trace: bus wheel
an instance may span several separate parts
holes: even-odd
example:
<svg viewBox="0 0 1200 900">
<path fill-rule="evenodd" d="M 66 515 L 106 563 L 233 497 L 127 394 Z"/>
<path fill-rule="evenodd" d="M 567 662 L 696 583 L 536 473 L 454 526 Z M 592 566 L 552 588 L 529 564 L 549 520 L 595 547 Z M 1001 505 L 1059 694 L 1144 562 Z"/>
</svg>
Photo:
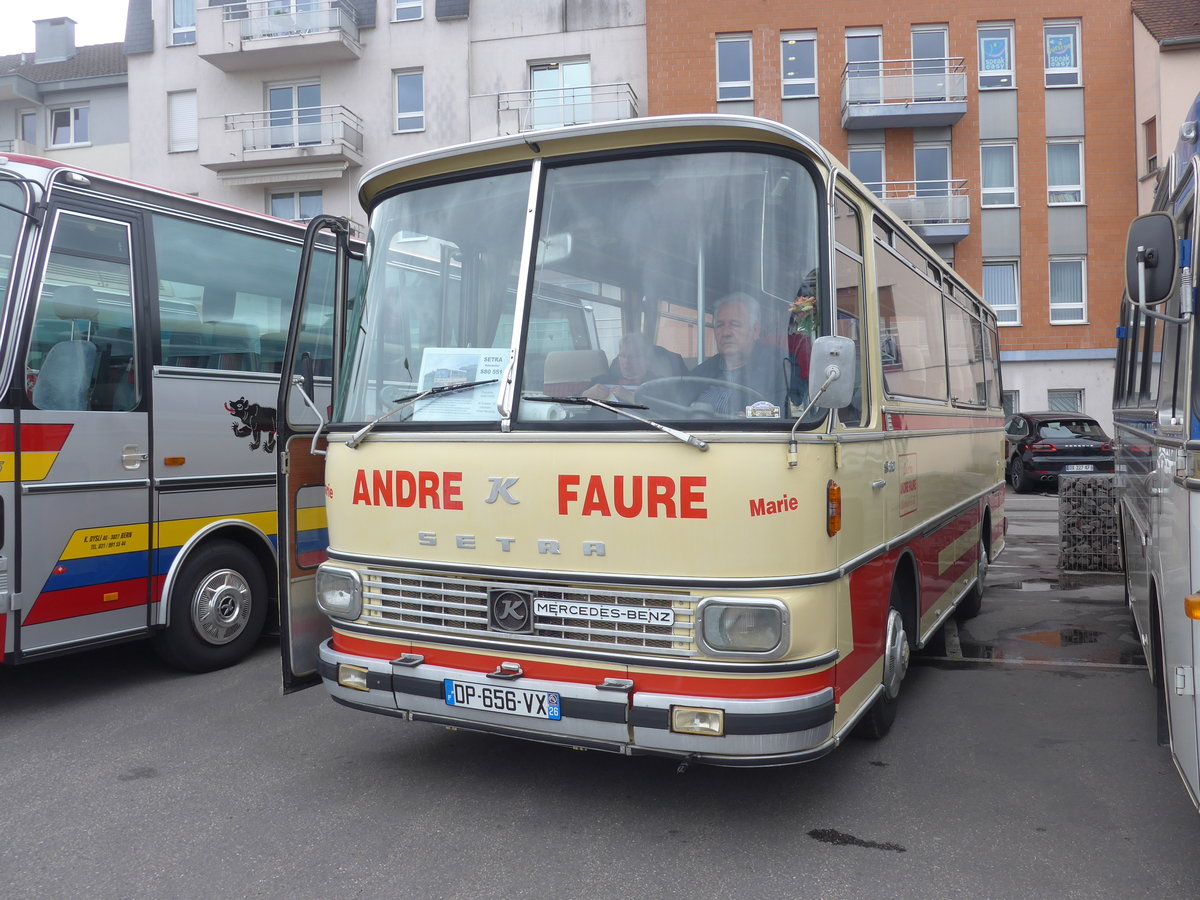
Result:
<svg viewBox="0 0 1200 900">
<path fill-rule="evenodd" d="M 198 672 L 209 671 L 232 665 L 248 654 L 258 640 L 265 622 L 268 602 L 266 580 L 256 559 L 245 547 L 231 541 L 221 540 L 208 544 L 190 556 L 183 565 L 170 596 L 169 622 L 167 628 L 155 636 L 154 649 L 167 663 L 182 669 Z"/>
<path fill-rule="evenodd" d="M 1023 464 L 1018 456 L 1014 456 L 1009 466 L 1009 478 L 1010 484 L 1017 493 L 1023 493 L 1027 492 L 1031 489 L 1032 485 L 1025 473 Z"/>
<path fill-rule="evenodd" d="M 864 737 L 875 739 L 882 738 L 891 728 L 896 716 L 901 685 L 908 667 L 910 656 L 910 647 L 899 605 L 903 595 L 898 585 L 894 583 L 886 630 L 884 652 L 883 690 L 878 696 L 871 708 L 856 728 L 856 733 Z"/>
<path fill-rule="evenodd" d="M 984 536 L 984 530 L 987 526 L 986 520 L 982 525 L 978 545 L 978 567 L 977 578 L 974 586 L 971 590 L 962 600 L 956 610 L 955 616 L 958 621 L 964 621 L 976 617 L 980 613 L 988 568 L 989 556 L 987 545 Z"/>
</svg>

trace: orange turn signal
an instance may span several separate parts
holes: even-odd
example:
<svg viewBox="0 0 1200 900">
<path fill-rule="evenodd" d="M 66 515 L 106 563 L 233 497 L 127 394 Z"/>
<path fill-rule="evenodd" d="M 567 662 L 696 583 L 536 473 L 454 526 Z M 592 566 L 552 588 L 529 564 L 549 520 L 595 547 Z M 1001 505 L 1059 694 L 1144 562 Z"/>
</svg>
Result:
<svg viewBox="0 0 1200 900">
<path fill-rule="evenodd" d="M 1200 620 L 1200 594 L 1195 594 L 1184 598 L 1185 613 L 1188 618 L 1194 620 Z"/>
<path fill-rule="evenodd" d="M 163 461 L 165 466 L 183 466 L 186 462 L 186 457 L 165 457 Z"/>
<path fill-rule="evenodd" d="M 827 486 L 827 534 L 832 537 L 840 532 L 842 524 L 842 506 L 840 485 L 830 479 Z"/>
</svg>

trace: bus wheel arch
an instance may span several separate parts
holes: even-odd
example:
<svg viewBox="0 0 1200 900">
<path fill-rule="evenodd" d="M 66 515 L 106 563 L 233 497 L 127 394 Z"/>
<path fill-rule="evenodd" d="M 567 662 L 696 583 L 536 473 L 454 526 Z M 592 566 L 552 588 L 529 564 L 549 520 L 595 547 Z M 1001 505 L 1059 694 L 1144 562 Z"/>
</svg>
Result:
<svg viewBox="0 0 1200 900">
<path fill-rule="evenodd" d="M 883 738 L 891 728 L 897 713 L 902 682 L 907 672 L 911 653 L 915 644 L 918 619 L 918 588 L 915 565 L 910 554 L 905 553 L 899 561 L 891 584 L 888 611 L 884 626 L 882 689 L 856 728 L 856 734 L 873 739 Z"/>
<path fill-rule="evenodd" d="M 253 649 L 264 629 L 275 595 L 273 553 L 263 537 L 251 529 L 227 524 L 195 537 L 173 563 L 163 594 L 165 626 L 154 635 L 153 644 L 158 655 L 173 666 L 190 671 L 210 671 L 237 663 Z"/>
<path fill-rule="evenodd" d="M 1149 602 L 1150 640 L 1148 666 L 1155 694 L 1157 744 L 1164 747 L 1170 743 L 1170 730 L 1166 682 L 1166 667 L 1164 655 L 1161 621 L 1161 609 L 1156 581 L 1151 578 Z"/>
<path fill-rule="evenodd" d="M 958 621 L 965 621 L 977 616 L 981 611 L 986 579 L 991 555 L 991 532 L 990 509 L 985 502 L 980 524 L 978 542 L 977 577 L 973 586 L 962 599 L 956 609 L 955 616 Z"/>
</svg>

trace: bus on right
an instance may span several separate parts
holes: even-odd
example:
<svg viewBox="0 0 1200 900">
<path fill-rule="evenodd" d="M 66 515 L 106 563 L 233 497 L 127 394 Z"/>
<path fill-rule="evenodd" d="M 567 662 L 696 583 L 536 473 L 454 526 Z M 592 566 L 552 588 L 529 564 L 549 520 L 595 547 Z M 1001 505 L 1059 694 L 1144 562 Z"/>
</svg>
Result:
<svg viewBox="0 0 1200 900">
<path fill-rule="evenodd" d="M 1125 292 L 1120 313 L 1114 394 L 1114 416 L 1118 510 L 1127 599 L 1135 621 L 1157 697 L 1159 741 L 1166 744 L 1194 803 L 1200 806 L 1200 722 L 1196 691 L 1196 672 L 1200 665 L 1200 394 L 1192 255 L 1196 229 L 1197 137 L 1200 103 L 1198 97 L 1180 130 L 1180 139 L 1163 172 L 1152 211 L 1133 220 L 1127 238 Z"/>
</svg>

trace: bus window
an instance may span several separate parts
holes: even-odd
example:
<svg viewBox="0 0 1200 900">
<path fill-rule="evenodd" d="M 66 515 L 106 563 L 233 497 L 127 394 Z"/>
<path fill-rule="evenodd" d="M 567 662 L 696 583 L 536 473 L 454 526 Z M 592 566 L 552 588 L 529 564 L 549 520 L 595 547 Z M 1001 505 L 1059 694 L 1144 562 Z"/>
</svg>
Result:
<svg viewBox="0 0 1200 900">
<path fill-rule="evenodd" d="M 64 212 L 58 215 L 26 361 L 26 379 L 34 408 L 62 410 L 129 410 L 135 407 L 139 396 L 132 296 L 129 229 L 127 224 Z"/>
<path fill-rule="evenodd" d="M 951 400 L 957 403 L 971 405 L 984 405 L 987 400 L 987 391 L 985 382 L 982 326 L 980 322 L 946 296 L 944 303 L 949 360 L 948 365 Z"/>
<path fill-rule="evenodd" d="M 25 208 L 25 198 L 19 185 L 7 180 L 0 179 L 0 300 L 6 295 L 10 281 L 17 240 L 20 233 L 23 218 L 19 211 Z"/>
<path fill-rule="evenodd" d="M 945 341 L 940 290 L 886 247 L 876 242 L 876 260 L 881 343 L 885 390 L 892 395 L 943 401 L 948 397 L 945 352 Z"/>
<path fill-rule="evenodd" d="M 850 338 L 855 342 L 858 365 L 855 375 L 855 400 L 850 406 L 838 411 L 839 422 L 848 426 L 857 426 L 870 419 L 863 394 L 864 376 L 869 362 L 863 350 L 860 325 L 865 319 L 863 307 L 863 261 L 861 257 L 861 225 L 857 210 L 841 195 L 836 195 L 834 205 L 834 229 L 837 246 L 835 279 L 836 333 Z M 795 353 L 802 370 L 807 367 L 807 360 L 801 360 Z"/>
</svg>

